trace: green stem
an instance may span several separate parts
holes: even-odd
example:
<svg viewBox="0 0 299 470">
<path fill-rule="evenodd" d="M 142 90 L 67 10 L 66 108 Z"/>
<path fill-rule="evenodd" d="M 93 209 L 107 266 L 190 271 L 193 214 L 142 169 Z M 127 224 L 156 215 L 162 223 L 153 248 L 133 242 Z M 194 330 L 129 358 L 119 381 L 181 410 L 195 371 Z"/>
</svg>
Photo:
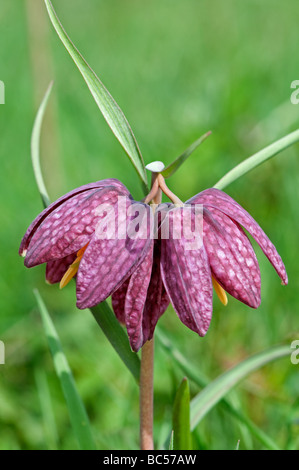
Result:
<svg viewBox="0 0 299 470">
<path fill-rule="evenodd" d="M 143 347 L 141 353 L 140 385 L 140 444 L 141 450 L 154 450 L 153 435 L 153 380 L 154 358 L 154 339 L 146 342 Z"/>
</svg>

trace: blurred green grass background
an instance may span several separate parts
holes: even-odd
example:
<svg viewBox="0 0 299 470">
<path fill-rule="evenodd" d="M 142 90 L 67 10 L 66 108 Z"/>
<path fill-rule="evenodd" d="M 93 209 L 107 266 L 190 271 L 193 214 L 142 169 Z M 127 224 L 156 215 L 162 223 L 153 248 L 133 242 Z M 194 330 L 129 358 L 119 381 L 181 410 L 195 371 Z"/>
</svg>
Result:
<svg viewBox="0 0 299 470">
<path fill-rule="evenodd" d="M 6 86 L 6 104 L 0 106 L 1 146 L 1 219 L 0 338 L 6 344 L 6 364 L 0 366 L 0 449 L 76 448 L 63 396 L 55 374 L 32 290 L 37 286 L 51 312 L 92 423 L 99 449 L 138 449 L 138 390 L 130 375 L 108 343 L 89 312 L 76 310 L 74 285 L 61 291 L 44 283 L 44 265 L 27 271 L 17 253 L 20 241 L 28 225 L 42 209 L 30 162 L 30 137 L 35 113 L 50 80 L 56 80 L 42 134 L 42 164 L 47 186 L 53 200 L 73 188 L 92 181 L 113 177 L 123 180 L 136 199 L 143 197 L 138 178 L 99 112 L 82 78 L 53 30 L 42 0 L 2 0 L 0 8 L 0 78 Z M 297 0 L 278 1 L 236 0 L 154 0 L 147 2 L 132 0 L 62 0 L 52 2 L 69 35 L 120 105 L 133 128 L 146 162 L 162 159 L 167 165 L 204 131 L 212 130 L 213 134 L 169 181 L 170 188 L 183 200 L 212 185 L 226 172 L 245 158 L 299 126 L 299 107 L 290 103 L 290 83 L 299 77 L 298 48 L 298 27 L 299 5 Z M 170 307 L 159 324 L 184 356 L 212 378 L 247 356 L 274 344 L 299 338 L 298 301 L 298 214 L 299 148 L 297 144 L 225 189 L 255 217 L 277 247 L 287 267 L 290 286 L 283 288 L 274 270 L 255 243 L 262 274 L 262 305 L 256 312 L 231 298 L 225 309 L 215 297 L 212 323 L 206 338 L 200 338 L 183 326 Z M 246 380 L 230 395 L 235 404 L 284 448 L 298 448 L 299 388 L 298 367 L 286 359 L 263 369 Z M 193 435 L 198 448 L 233 449 L 240 438 L 240 448 L 261 448 L 260 444 L 232 418 L 217 407 L 204 420 Z M 162 442 L 171 416 L 174 394 L 182 376 L 157 343 L 155 373 L 155 435 L 157 444 Z"/>
</svg>

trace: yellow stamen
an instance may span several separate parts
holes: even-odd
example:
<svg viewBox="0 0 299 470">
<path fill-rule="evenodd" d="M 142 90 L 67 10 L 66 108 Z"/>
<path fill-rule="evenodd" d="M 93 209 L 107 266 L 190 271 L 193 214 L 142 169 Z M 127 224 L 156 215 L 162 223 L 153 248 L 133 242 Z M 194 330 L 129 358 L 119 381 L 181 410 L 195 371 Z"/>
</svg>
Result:
<svg viewBox="0 0 299 470">
<path fill-rule="evenodd" d="M 88 245 L 88 242 L 85 246 L 80 249 L 77 253 L 77 259 L 80 258 L 80 261 Z"/>
<path fill-rule="evenodd" d="M 60 282 L 60 289 L 64 288 L 71 280 L 76 274 L 78 270 L 79 266 L 79 262 L 75 263 L 73 263 L 68 269 L 62 278 Z"/>
<path fill-rule="evenodd" d="M 221 302 L 224 306 L 226 306 L 228 302 L 228 299 L 225 291 L 216 280 L 215 280 L 213 276 L 212 279 L 213 286 L 218 297 Z"/>
<path fill-rule="evenodd" d="M 77 256 L 76 260 L 72 263 L 62 278 L 60 282 L 60 289 L 64 288 L 71 280 L 76 274 L 79 268 L 79 265 L 85 251 L 88 245 L 87 243 L 86 245 L 77 252 Z"/>
</svg>

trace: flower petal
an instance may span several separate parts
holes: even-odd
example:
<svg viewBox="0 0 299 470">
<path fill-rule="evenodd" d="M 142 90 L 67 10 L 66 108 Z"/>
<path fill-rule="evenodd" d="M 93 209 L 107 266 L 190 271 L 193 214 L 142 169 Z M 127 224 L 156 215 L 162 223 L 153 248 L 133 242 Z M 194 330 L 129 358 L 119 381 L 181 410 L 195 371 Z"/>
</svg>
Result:
<svg viewBox="0 0 299 470">
<path fill-rule="evenodd" d="M 144 343 L 143 336 L 143 313 L 147 297 L 148 286 L 149 286 L 151 276 L 153 259 L 153 240 L 151 240 L 151 245 L 146 255 L 135 271 L 131 275 L 126 295 L 125 304 L 125 321 L 131 347 L 136 353 Z"/>
<path fill-rule="evenodd" d="M 125 186 L 118 180 L 114 179 L 106 179 L 94 183 L 90 183 L 79 187 L 69 192 L 58 199 L 51 204 L 40 213 L 31 224 L 27 230 L 22 240 L 19 250 L 19 255 L 24 256 L 28 248 L 30 242 L 35 232 L 40 225 L 47 216 L 58 207 L 65 202 L 71 198 L 81 193 L 95 189 L 99 188 L 103 188 L 107 186 L 112 186 L 120 191 L 124 195 L 128 195 L 129 197 L 129 192 Z"/>
<path fill-rule="evenodd" d="M 154 245 L 154 254 L 151 278 L 148 288 L 146 301 L 143 314 L 143 340 L 144 344 L 148 340 L 152 339 L 156 325 L 159 319 L 166 310 L 170 302 L 170 300 L 165 289 L 162 279 L 161 270 L 161 245 L 159 240 L 155 240 Z"/>
<path fill-rule="evenodd" d="M 243 226 L 252 236 L 257 242 L 275 269 L 285 285 L 288 283 L 288 279 L 285 267 L 282 260 L 275 247 L 261 228 L 251 215 L 233 199 L 225 193 L 215 188 L 211 188 L 201 192 L 186 202 L 194 204 L 203 204 L 207 207 L 213 207 L 219 210 Z"/>
<path fill-rule="evenodd" d="M 52 284 L 60 282 L 63 276 L 66 272 L 71 264 L 75 261 L 76 257 L 76 253 L 64 257 L 66 258 L 49 261 L 46 266 L 46 281 L 50 284 Z"/>
<path fill-rule="evenodd" d="M 150 248 L 151 240 L 150 230 L 151 228 L 151 210 L 149 206 L 145 204 L 138 204 L 127 199 L 125 208 L 139 211 L 141 206 L 143 206 L 143 213 L 138 219 L 138 227 L 133 235 L 131 221 L 127 216 L 126 210 L 119 210 L 119 206 L 115 206 L 115 214 L 112 210 L 106 221 L 108 225 L 112 222 L 117 222 L 118 229 L 120 226 L 121 236 L 119 232 L 110 238 L 101 238 L 104 233 L 99 230 L 99 225 L 86 250 L 80 263 L 77 278 L 77 306 L 82 309 L 92 306 L 102 301 L 108 297 L 121 286 L 126 279 L 132 274 L 144 257 Z"/>
<path fill-rule="evenodd" d="M 253 249 L 248 238 L 244 232 L 239 226 L 223 213 L 211 207 L 204 210 L 204 243 L 208 256 L 212 272 L 218 283 L 230 294 L 237 299 L 256 309 L 260 304 L 260 286 L 261 282 L 259 266 Z"/>
<path fill-rule="evenodd" d="M 142 323 L 142 328 L 140 328 L 140 323 L 138 323 L 140 339 L 139 344 L 131 342 L 132 349 L 137 351 L 142 347 L 144 343 L 152 338 L 157 321 L 165 311 L 169 305 L 170 301 L 162 281 L 160 267 L 160 241 L 154 240 L 154 253 L 152 261 L 152 267 L 146 267 L 147 263 L 146 257 L 138 267 L 131 277 L 126 280 L 112 295 L 112 303 L 113 309 L 118 319 L 121 323 L 125 323 L 125 301 L 128 287 L 130 280 L 134 277 L 139 285 L 139 275 L 141 280 L 145 279 L 145 283 L 147 284 L 148 271 L 150 274 L 150 281 L 147 287 L 146 299 L 142 298 L 142 302 L 140 302 L 141 295 L 144 295 L 144 292 L 139 295 L 140 312 Z M 130 296 L 134 294 L 133 280 L 131 286 L 131 291 Z M 128 309 L 132 301 L 126 303 Z M 149 257 L 152 257 L 151 250 L 149 250 Z M 129 312 L 127 315 L 132 316 Z"/>
<path fill-rule="evenodd" d="M 173 236 L 174 232 L 179 233 L 183 226 L 184 217 L 181 217 L 182 208 L 171 210 L 167 216 L 170 222 L 170 235 L 169 239 L 161 239 L 161 264 L 162 278 L 168 295 L 181 321 L 189 328 L 196 332 L 201 336 L 205 336 L 211 320 L 212 312 L 212 286 L 211 273 L 206 252 L 203 244 L 197 249 L 188 249 L 190 240 L 186 239 L 184 235 L 174 240 Z"/>
<path fill-rule="evenodd" d="M 113 292 L 111 297 L 113 310 L 117 318 L 120 323 L 125 324 L 125 300 L 128 287 L 130 281 L 130 277 L 114 292 Z"/>
<path fill-rule="evenodd" d="M 104 187 L 82 192 L 70 198 L 55 209 L 46 217 L 36 230 L 30 242 L 27 254 L 25 260 L 25 266 L 30 267 L 55 259 L 62 258 L 77 251 L 89 242 L 92 235 L 98 223 L 105 214 L 100 210 L 103 205 L 107 204 L 112 206 L 117 203 L 119 197 L 123 197 L 119 190 L 111 186 Z"/>
</svg>

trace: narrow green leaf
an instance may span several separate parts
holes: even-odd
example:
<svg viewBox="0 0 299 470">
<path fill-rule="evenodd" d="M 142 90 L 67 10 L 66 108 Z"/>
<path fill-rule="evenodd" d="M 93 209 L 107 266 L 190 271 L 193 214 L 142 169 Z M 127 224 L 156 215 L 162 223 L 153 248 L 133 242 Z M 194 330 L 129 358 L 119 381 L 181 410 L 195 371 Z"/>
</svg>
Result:
<svg viewBox="0 0 299 470">
<path fill-rule="evenodd" d="M 46 92 L 41 104 L 39 108 L 34 122 L 31 139 L 31 155 L 33 168 L 35 177 L 40 194 L 44 207 L 47 207 L 50 203 L 50 199 L 47 192 L 42 175 L 40 163 L 40 150 L 39 152 L 40 140 L 41 128 L 45 111 L 46 109 L 50 94 L 53 86 L 53 82 L 51 82 Z"/>
<path fill-rule="evenodd" d="M 56 330 L 44 302 L 39 293 L 35 288 L 34 292 L 42 319 L 43 324 L 49 346 L 53 359 L 55 370 L 59 378 L 67 405 L 71 423 L 80 448 L 83 450 L 95 450 L 96 448 L 95 442 L 92 435 L 89 420 L 84 405 L 79 394 L 70 368 L 66 357 L 64 353 Z"/>
<path fill-rule="evenodd" d="M 178 157 L 160 173 L 165 177 L 163 178 L 168 178 L 174 174 L 178 169 L 187 159 L 197 148 L 201 143 L 205 141 L 207 137 L 211 134 L 211 130 L 203 135 L 193 143 Z"/>
<path fill-rule="evenodd" d="M 254 355 L 243 361 L 236 366 L 221 375 L 202 390 L 191 402 L 191 429 L 193 430 L 204 417 L 234 386 L 251 373 L 271 362 L 286 356 L 290 355 L 290 346 L 276 346 L 260 353 Z"/>
<path fill-rule="evenodd" d="M 273 157 L 290 146 L 299 141 L 299 129 L 298 129 L 275 142 L 245 160 L 231 170 L 225 175 L 216 183 L 214 187 L 221 190 L 242 176 L 258 166 L 267 160 Z"/>
<path fill-rule="evenodd" d="M 35 370 L 35 380 L 37 388 L 38 395 L 40 403 L 43 421 L 44 426 L 45 440 L 49 450 L 57 450 L 58 434 L 57 429 L 52 403 L 51 396 L 48 384 L 46 372 L 41 368 Z"/>
<path fill-rule="evenodd" d="M 121 359 L 133 375 L 137 382 L 139 381 L 140 367 L 140 360 L 137 354 L 132 351 L 130 347 L 127 335 L 119 323 L 116 317 L 106 301 L 101 303 L 90 309 L 95 319 L 105 335 Z"/>
<path fill-rule="evenodd" d="M 182 381 L 176 394 L 173 409 L 173 450 L 192 450 L 192 441 L 190 429 L 190 395 L 189 386 L 187 378 L 184 378 Z"/>
<path fill-rule="evenodd" d="M 169 442 L 169 449 L 167 450 L 174 450 L 174 433 L 172 429 Z"/>
<path fill-rule="evenodd" d="M 239 450 L 240 442 L 240 440 L 238 440 L 236 445 L 235 450 Z"/>
<path fill-rule="evenodd" d="M 142 156 L 135 137 L 131 128 L 127 120 L 122 111 L 106 88 L 85 60 L 68 36 L 56 14 L 56 13 L 50 0 L 45 0 L 46 5 L 50 19 L 58 35 L 83 77 L 93 97 L 109 126 L 127 154 L 133 164 L 145 187 L 147 186 L 147 176 Z"/>
<path fill-rule="evenodd" d="M 156 329 L 156 338 L 167 354 L 169 354 L 182 371 L 191 380 L 200 387 L 203 388 L 207 386 L 211 381 L 201 373 L 194 364 L 190 363 L 190 361 L 185 359 L 182 355 L 173 345 L 161 331 L 161 329 Z M 269 450 L 279 450 L 279 446 L 261 429 L 246 416 L 242 413 L 233 405 L 229 399 L 221 398 L 220 404 L 232 415 L 247 427 L 250 432 Z"/>
</svg>

